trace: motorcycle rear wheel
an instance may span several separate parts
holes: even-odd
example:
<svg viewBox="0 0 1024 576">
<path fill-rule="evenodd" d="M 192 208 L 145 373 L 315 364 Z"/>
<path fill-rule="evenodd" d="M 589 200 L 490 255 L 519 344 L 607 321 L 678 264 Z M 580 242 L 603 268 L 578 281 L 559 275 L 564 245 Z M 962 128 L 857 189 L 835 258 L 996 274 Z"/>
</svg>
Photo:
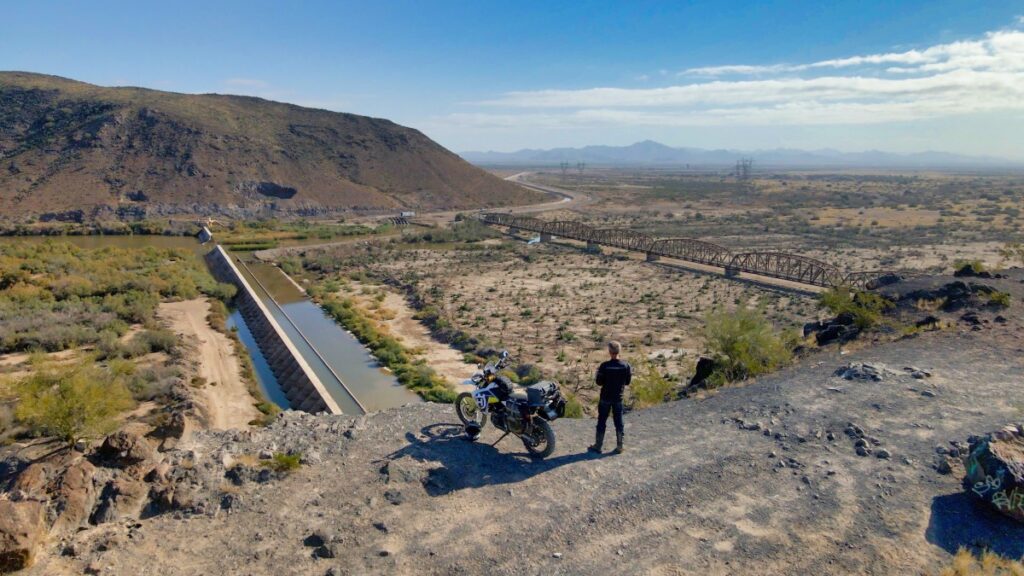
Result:
<svg viewBox="0 0 1024 576">
<path fill-rule="evenodd" d="M 456 411 L 459 418 L 463 425 L 467 425 L 471 422 L 476 422 L 482 429 L 487 421 L 487 415 L 481 411 L 471 393 L 463 392 L 458 395 L 455 402 Z"/>
<path fill-rule="evenodd" d="M 531 456 L 542 459 L 552 454 L 555 449 L 556 443 L 556 439 L 553 430 L 548 422 L 539 418 L 535 418 L 533 424 L 532 429 L 529 436 L 524 435 L 522 438 L 524 444 Z"/>
</svg>

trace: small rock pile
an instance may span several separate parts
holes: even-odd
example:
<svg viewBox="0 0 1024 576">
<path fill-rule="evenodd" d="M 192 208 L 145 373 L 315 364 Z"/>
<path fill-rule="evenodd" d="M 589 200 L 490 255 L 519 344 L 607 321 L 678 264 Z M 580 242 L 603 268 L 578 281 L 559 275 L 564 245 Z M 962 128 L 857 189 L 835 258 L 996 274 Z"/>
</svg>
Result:
<svg viewBox="0 0 1024 576">
<path fill-rule="evenodd" d="M 833 375 L 848 380 L 881 381 L 888 377 L 897 375 L 897 372 L 889 369 L 883 364 L 876 364 L 856 362 L 852 362 L 845 366 L 838 368 Z"/>
<path fill-rule="evenodd" d="M 963 483 L 965 491 L 989 504 L 1001 513 L 1020 522 L 1024 522 L 1024 423 L 1014 425 L 1009 425 L 998 431 L 972 439 L 965 465 L 966 473 Z"/>
</svg>

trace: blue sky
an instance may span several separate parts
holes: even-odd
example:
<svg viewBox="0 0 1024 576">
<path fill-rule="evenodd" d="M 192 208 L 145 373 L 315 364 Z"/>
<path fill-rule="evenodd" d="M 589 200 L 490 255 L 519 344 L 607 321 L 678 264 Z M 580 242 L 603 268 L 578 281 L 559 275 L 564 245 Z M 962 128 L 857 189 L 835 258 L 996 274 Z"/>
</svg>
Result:
<svg viewBox="0 0 1024 576">
<path fill-rule="evenodd" d="M 907 152 L 929 149 L 1024 158 L 1024 1 L 784 2 L 491 2 L 487 1 L 351 2 L 50 2 L 5 1 L 5 32 L 0 38 L 0 69 L 50 73 L 103 85 L 134 85 L 174 91 L 247 94 L 335 110 L 384 117 L 418 128 L 453 150 L 622 144 L 650 138 L 670 145 L 715 148 L 831 147 L 846 150 L 880 149 Z"/>
</svg>

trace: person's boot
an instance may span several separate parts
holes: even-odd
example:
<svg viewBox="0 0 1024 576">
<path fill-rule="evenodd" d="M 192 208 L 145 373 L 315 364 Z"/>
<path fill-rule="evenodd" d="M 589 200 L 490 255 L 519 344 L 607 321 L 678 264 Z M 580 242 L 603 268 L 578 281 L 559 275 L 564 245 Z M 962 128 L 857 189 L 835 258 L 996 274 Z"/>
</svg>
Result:
<svg viewBox="0 0 1024 576">
<path fill-rule="evenodd" d="M 615 454 L 622 454 L 624 451 L 623 441 L 624 439 L 624 432 L 616 432 L 616 447 L 613 452 Z"/>
<path fill-rule="evenodd" d="M 588 446 L 588 451 L 598 454 L 602 454 L 603 434 L 599 433 L 595 433 L 595 443 L 589 447 Z"/>
</svg>

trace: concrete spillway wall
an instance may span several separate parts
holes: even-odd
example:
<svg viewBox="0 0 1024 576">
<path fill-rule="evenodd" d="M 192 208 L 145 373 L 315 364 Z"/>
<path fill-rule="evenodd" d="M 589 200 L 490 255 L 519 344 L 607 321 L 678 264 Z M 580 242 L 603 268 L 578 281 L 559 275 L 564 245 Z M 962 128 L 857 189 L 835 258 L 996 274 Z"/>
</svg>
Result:
<svg viewBox="0 0 1024 576">
<path fill-rule="evenodd" d="M 327 412 L 340 415 L 341 409 L 254 290 L 238 269 L 222 246 L 218 245 L 206 256 L 209 267 L 220 281 L 233 284 L 238 288 L 236 303 L 247 325 L 275 376 L 280 387 L 289 401 L 291 408 L 312 413 Z"/>
</svg>

